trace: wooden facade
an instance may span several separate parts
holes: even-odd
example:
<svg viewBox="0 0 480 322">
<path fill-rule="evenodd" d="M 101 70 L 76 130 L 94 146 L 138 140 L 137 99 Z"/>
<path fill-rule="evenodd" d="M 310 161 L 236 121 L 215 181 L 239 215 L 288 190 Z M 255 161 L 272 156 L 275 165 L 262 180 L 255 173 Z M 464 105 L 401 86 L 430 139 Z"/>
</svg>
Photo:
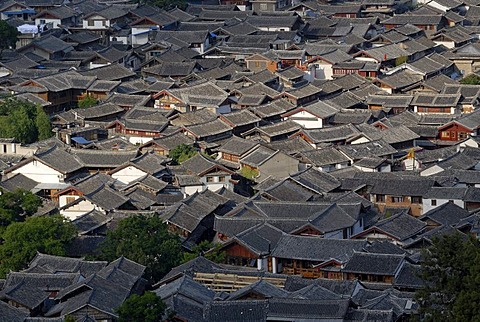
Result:
<svg viewBox="0 0 480 322">
<path fill-rule="evenodd" d="M 410 208 L 409 213 L 414 216 L 417 217 L 421 216 L 423 213 L 422 197 L 418 196 L 396 196 L 377 194 L 373 194 L 371 200 L 379 210 L 379 211 L 383 212 L 387 208 Z"/>
<path fill-rule="evenodd" d="M 256 260 L 259 259 L 259 256 L 237 242 L 232 242 L 231 244 L 226 246 L 222 249 L 225 253 L 225 259 L 226 263 L 239 266 L 256 266 Z"/>
<path fill-rule="evenodd" d="M 439 132 L 438 139 L 442 141 L 461 141 L 465 139 L 470 135 L 475 134 L 474 131 L 471 130 L 463 126 L 456 122 L 450 122 L 450 123 L 443 126 L 439 128 Z"/>
</svg>

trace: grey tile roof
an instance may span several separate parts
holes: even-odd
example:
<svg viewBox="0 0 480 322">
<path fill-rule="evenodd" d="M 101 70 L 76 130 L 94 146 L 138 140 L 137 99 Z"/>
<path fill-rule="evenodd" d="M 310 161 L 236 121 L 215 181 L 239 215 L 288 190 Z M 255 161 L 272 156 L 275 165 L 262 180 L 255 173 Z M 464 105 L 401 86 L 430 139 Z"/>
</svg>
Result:
<svg viewBox="0 0 480 322">
<path fill-rule="evenodd" d="M 44 149 L 40 149 L 33 157 L 34 160 L 37 160 L 51 167 L 64 174 L 68 174 L 74 172 L 83 168 L 83 164 L 80 162 L 72 155 L 63 149 L 54 145 L 54 146 Z M 18 167 L 31 160 L 28 159 L 16 165 Z"/>
<path fill-rule="evenodd" d="M 354 251 L 359 251 L 365 247 L 367 241 L 355 240 L 342 240 L 300 236 L 286 235 L 281 238 L 272 254 L 272 256 L 280 258 L 304 260 L 318 262 L 322 262 L 334 259 L 344 262 L 348 260 L 353 255 Z"/>
<path fill-rule="evenodd" d="M 444 204 L 429 211 L 420 217 L 418 218 L 423 221 L 432 220 L 436 222 L 441 225 L 452 226 L 456 225 L 463 219 L 464 219 L 470 215 L 469 211 L 460 207 L 452 202 L 448 202 Z M 446 196 L 438 199 L 447 199 L 450 197 Z M 451 199 L 456 199 L 453 195 Z M 449 190 L 456 189 L 454 188 L 450 188 Z M 446 188 L 439 188 L 442 189 L 448 189 Z M 432 198 L 431 196 L 427 198 Z M 433 190 L 434 188 L 430 189 Z"/>
<path fill-rule="evenodd" d="M 132 77 L 136 75 L 133 71 L 117 63 L 109 64 L 108 65 L 80 72 L 82 75 L 91 76 L 95 76 L 101 80 L 111 80 L 109 81 L 120 80 Z"/>
<path fill-rule="evenodd" d="M 382 21 L 382 24 L 387 25 L 403 25 L 407 24 L 420 25 L 437 25 L 441 23 L 442 19 L 445 18 L 441 15 L 424 15 L 406 14 L 401 15 L 397 15 Z"/>
<path fill-rule="evenodd" d="M 404 255 L 380 254 L 365 253 L 359 252 L 355 252 L 342 270 L 343 272 L 352 273 L 356 273 L 378 275 L 386 275 L 393 276 L 399 271 L 400 267 L 403 263 L 404 259 Z"/>
<path fill-rule="evenodd" d="M 420 266 L 411 264 L 412 263 L 405 262 L 399 273 L 395 278 L 393 285 L 396 287 L 403 288 L 418 289 L 424 286 L 423 280 L 419 277 L 420 271 Z"/>
<path fill-rule="evenodd" d="M 256 149 L 244 157 L 240 160 L 240 163 L 249 165 L 255 167 L 256 167 L 260 166 L 278 152 L 278 151 L 270 149 L 265 146 L 261 145 L 259 145 Z"/>
<path fill-rule="evenodd" d="M 378 140 L 369 142 L 350 145 L 343 145 L 338 147 L 339 150 L 353 160 L 358 160 L 367 157 L 375 157 L 388 156 L 392 154 L 397 152 L 397 150 L 383 140 Z"/>
<path fill-rule="evenodd" d="M 131 204 L 139 210 L 151 209 L 149 208 L 154 205 L 157 203 L 156 195 L 154 194 L 146 191 L 142 189 L 137 187 L 124 192 L 124 194 L 129 200 Z"/>
<path fill-rule="evenodd" d="M 77 230 L 78 234 L 82 235 L 87 234 L 92 231 L 106 224 L 111 219 L 105 215 L 101 211 L 93 210 L 79 217 L 72 221 Z"/>
<path fill-rule="evenodd" d="M 100 10 L 96 12 L 93 12 L 84 16 L 83 18 L 86 19 L 94 15 L 99 15 L 110 20 L 119 18 L 124 16 L 128 13 L 127 12 L 121 8 L 116 6 L 109 6 L 104 9 Z"/>
<path fill-rule="evenodd" d="M 0 182 L 0 186 L 4 191 L 8 191 L 12 192 L 17 189 L 23 189 L 29 191 L 33 189 L 38 183 L 35 181 L 27 177 L 20 173 L 18 173 L 13 176 L 8 178 L 4 178 L 4 180 Z"/>
<path fill-rule="evenodd" d="M 360 309 L 356 309 L 350 308 L 347 313 L 345 320 L 346 322 L 369 321 L 376 321 L 391 322 L 395 321 L 394 313 L 390 310 L 380 310 Z"/>
<path fill-rule="evenodd" d="M 167 149 L 167 150 L 171 150 L 173 149 L 180 144 L 193 145 L 194 141 L 189 137 L 180 132 L 176 132 L 176 133 L 158 138 L 153 139 L 152 141 L 147 144 L 147 145 L 154 144 Z"/>
<path fill-rule="evenodd" d="M 301 127 L 299 124 L 290 120 L 286 121 L 280 122 L 268 125 L 257 127 L 243 133 L 242 134 L 243 137 L 252 133 L 258 132 L 269 137 L 271 139 L 277 136 L 285 135 L 289 135 L 294 133 L 300 129 Z"/>
<path fill-rule="evenodd" d="M 185 275 L 170 283 L 165 284 L 154 290 L 155 294 L 159 297 L 168 305 L 170 309 L 174 310 L 177 317 L 181 317 L 189 321 L 202 321 L 201 317 L 203 314 L 203 308 L 205 304 L 213 300 L 216 292 L 214 292 L 198 282 L 194 281 L 191 277 Z"/>
<path fill-rule="evenodd" d="M 289 110 L 295 107 L 294 106 L 294 105 L 285 100 L 275 100 L 267 104 L 253 107 L 251 107 L 248 109 L 258 116 L 262 118 L 266 118 L 274 116 L 279 116 Z"/>
<path fill-rule="evenodd" d="M 231 173 L 231 171 L 227 169 L 220 164 L 214 160 L 208 158 L 199 153 L 187 160 L 182 163 L 182 166 L 188 170 L 193 174 L 201 176 L 216 168 L 216 171 L 221 171 Z"/>
<path fill-rule="evenodd" d="M 128 107 L 143 106 L 151 99 L 150 95 L 131 95 L 115 93 L 106 100 L 106 102 L 107 102 L 118 105 L 124 107 Z M 132 115 L 130 113 L 134 113 L 132 112 L 131 111 L 128 115 Z"/>
<path fill-rule="evenodd" d="M 289 116 L 301 111 L 305 111 L 314 115 L 317 117 L 324 119 L 332 116 L 339 112 L 339 110 L 335 107 L 323 101 L 317 101 L 317 102 L 307 105 L 298 107 L 295 109 L 284 114 L 284 117 Z"/>
<path fill-rule="evenodd" d="M 322 143 L 339 141 L 344 140 L 357 134 L 361 132 L 356 127 L 351 124 L 346 124 L 348 125 L 344 125 L 319 129 L 305 129 L 301 130 L 301 133 L 305 134 L 308 139 L 312 140 L 314 144 Z"/>
<path fill-rule="evenodd" d="M 366 103 L 370 105 L 379 105 L 385 108 L 401 107 L 405 108 L 409 107 L 413 97 L 412 95 L 372 95 L 367 97 Z"/>
<path fill-rule="evenodd" d="M 384 130 L 376 131 L 372 129 L 371 131 L 369 126 L 364 128 L 369 130 L 364 133 L 372 139 L 375 140 L 383 139 L 386 143 L 391 144 L 412 141 L 421 137 L 416 133 L 407 127 L 403 125 L 399 125 L 397 126 L 393 126 L 388 128 Z"/>
<path fill-rule="evenodd" d="M 30 313 L 25 310 L 20 309 L 10 305 L 2 301 L 0 301 L 0 315 L 5 322 L 24 322 L 29 315 L 29 314 Z"/>
<path fill-rule="evenodd" d="M 336 178 L 329 174 L 318 170 L 313 167 L 308 168 L 291 175 L 290 176 L 291 179 L 315 191 L 323 192 L 327 192 L 331 191 L 340 186 L 340 182 Z"/>
<path fill-rule="evenodd" d="M 427 107 L 456 107 L 460 99 L 460 94 L 436 94 L 418 93 L 414 98 L 410 105 L 424 106 Z"/>
<path fill-rule="evenodd" d="M 249 151 L 255 147 L 258 143 L 248 140 L 243 139 L 235 136 L 231 138 L 223 144 L 221 146 L 218 150 L 221 152 L 223 152 L 235 155 L 242 156 Z"/>
<path fill-rule="evenodd" d="M 26 272 L 33 273 L 37 272 L 42 273 L 62 274 L 63 273 L 80 273 L 83 277 L 87 277 L 97 272 L 107 265 L 107 262 L 101 261 L 87 261 L 81 258 L 73 258 L 43 254 L 38 252 L 34 258 L 29 264 L 29 266 Z"/>
<path fill-rule="evenodd" d="M 217 134 L 226 134 L 231 133 L 232 127 L 224 122 L 219 117 L 215 120 L 204 124 L 198 124 L 186 126 L 183 128 L 187 131 L 193 134 L 197 139 L 197 140 L 201 140 Z"/>
<path fill-rule="evenodd" d="M 268 304 L 266 301 L 252 300 L 242 300 L 238 301 L 213 301 L 206 304 L 203 317 L 205 321 L 217 322 L 234 321 L 240 321 L 242 320 L 254 322 L 263 322 L 267 320 L 267 308 Z"/>
<path fill-rule="evenodd" d="M 105 104 L 98 105 L 91 107 L 82 109 L 78 109 L 72 112 L 75 116 L 75 113 L 83 119 L 86 120 L 99 118 L 103 117 L 114 116 L 120 116 L 125 110 L 121 107 L 115 104 L 109 103 L 103 103 Z"/>
<path fill-rule="evenodd" d="M 151 67 L 147 67 L 142 69 L 142 73 L 150 74 L 162 77 L 167 77 L 174 76 L 172 77 L 187 76 L 193 72 L 196 64 L 196 62 L 183 62 L 165 61 Z"/>
<path fill-rule="evenodd" d="M 373 186 L 370 192 L 374 194 L 383 194 L 397 196 L 421 196 L 432 187 L 435 183 L 433 178 L 409 175 L 407 174 L 403 176 L 401 172 L 397 173 L 393 172 L 389 173 L 360 173 L 355 173 L 355 179 L 360 179 L 360 182 Z"/>
<path fill-rule="evenodd" d="M 59 291 L 79 281 L 81 276 L 77 273 L 52 274 L 38 273 L 10 272 L 7 276 L 4 286 L 0 293 L 0 297 L 5 300 L 11 300 L 25 306 L 31 310 L 37 309 L 43 302 L 49 298 L 50 294 L 50 290 Z"/>
<path fill-rule="evenodd" d="M 389 218 L 379 221 L 375 226 L 388 234 L 401 241 L 405 240 L 424 231 L 427 224 L 416 218 L 402 211 L 401 213 L 394 215 Z"/>
<path fill-rule="evenodd" d="M 284 299 L 276 298 L 269 300 L 268 312 L 267 316 L 273 320 L 276 318 L 288 318 L 294 320 L 308 319 L 317 320 L 326 320 L 343 319 L 345 316 L 349 306 L 349 300 L 316 300 L 294 299 Z"/>
<path fill-rule="evenodd" d="M 275 150 L 279 150 L 287 154 L 292 155 L 296 155 L 301 152 L 312 150 L 312 146 L 306 142 L 306 141 L 299 137 L 294 137 L 289 139 L 270 142 L 265 144 L 268 147 Z"/>
<path fill-rule="evenodd" d="M 325 300 L 336 300 L 341 298 L 341 295 L 336 293 L 331 290 L 320 285 L 317 281 L 313 281 L 311 284 L 293 292 L 292 291 L 291 297 L 296 298 L 306 299 Z M 284 286 L 287 288 L 287 285 Z"/>
<path fill-rule="evenodd" d="M 227 300 L 229 301 L 242 299 L 242 297 L 247 296 L 251 293 L 260 295 L 266 298 L 284 298 L 289 296 L 289 292 L 285 291 L 277 286 L 271 284 L 264 280 L 260 280 L 256 282 L 242 288 L 230 294 Z"/>
<path fill-rule="evenodd" d="M 234 236 L 233 240 L 238 242 L 260 256 L 265 255 L 270 255 L 271 250 L 275 248 L 279 240 L 284 234 L 281 230 L 267 223 L 265 223 L 253 227 L 246 230 Z"/>
<path fill-rule="evenodd" d="M 367 168 L 371 169 L 375 169 L 383 164 L 388 160 L 384 158 L 372 157 L 365 157 L 367 158 L 363 158 L 353 164 L 355 166 Z"/>
<path fill-rule="evenodd" d="M 123 164 L 136 157 L 139 153 L 135 150 L 125 151 L 117 151 L 113 150 L 109 151 L 105 150 L 78 149 L 74 150 L 73 149 L 69 152 L 73 155 L 86 167 L 95 168 L 114 168 L 119 166 Z"/>
<path fill-rule="evenodd" d="M 206 107 L 217 107 L 223 104 L 229 94 L 211 82 L 207 81 L 199 84 L 177 89 L 172 89 L 166 90 L 170 93 L 181 100 L 185 103 L 195 106 Z"/>
<path fill-rule="evenodd" d="M 382 241 L 383 240 L 374 240 L 371 244 L 366 247 L 365 250 L 369 253 L 384 254 L 388 254 L 401 255 L 406 253 L 406 251 L 399 246 L 398 246 L 390 241 L 386 240 Z"/>
<path fill-rule="evenodd" d="M 311 200 L 314 196 L 318 195 L 319 193 L 305 187 L 292 180 L 283 180 L 268 187 L 264 188 L 256 187 L 256 189 L 262 192 L 262 195 L 267 194 L 270 199 L 282 201 L 287 201 L 298 202 L 307 201 Z"/>
<path fill-rule="evenodd" d="M 334 115 L 330 122 L 335 125 L 348 124 L 353 124 L 357 125 L 358 124 L 367 123 L 373 119 L 373 115 L 370 110 L 358 109 L 342 109 Z"/>
<path fill-rule="evenodd" d="M 37 47 L 42 49 L 51 54 L 62 52 L 67 52 L 73 50 L 73 48 L 71 45 L 52 35 L 49 35 L 36 40 L 29 44 L 19 49 L 20 52 L 27 52 L 27 48 L 33 47 Z"/>
<path fill-rule="evenodd" d="M 238 127 L 246 125 L 255 124 L 261 121 L 261 118 L 260 118 L 251 112 L 246 109 L 242 109 L 242 110 L 222 115 L 221 117 L 223 120 L 228 122 L 231 126 Z"/>
<path fill-rule="evenodd" d="M 164 165 L 166 163 L 167 159 L 163 156 L 158 155 L 153 153 L 148 153 L 148 152 L 138 156 L 134 156 L 128 163 L 151 175 L 155 175 L 166 169 Z"/>
<path fill-rule="evenodd" d="M 396 90 L 400 90 L 413 85 L 419 83 L 423 80 L 423 76 L 421 74 L 412 72 L 408 69 L 404 69 L 395 73 L 378 78 L 378 81 Z"/>
</svg>

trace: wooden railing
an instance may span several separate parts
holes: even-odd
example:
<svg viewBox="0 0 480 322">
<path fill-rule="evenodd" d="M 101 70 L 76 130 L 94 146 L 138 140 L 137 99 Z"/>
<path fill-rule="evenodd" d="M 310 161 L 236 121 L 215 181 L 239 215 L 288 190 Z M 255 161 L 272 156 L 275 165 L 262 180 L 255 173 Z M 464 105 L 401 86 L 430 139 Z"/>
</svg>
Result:
<svg viewBox="0 0 480 322">
<path fill-rule="evenodd" d="M 259 280 L 264 280 L 278 287 L 283 288 L 285 283 L 285 278 L 260 277 L 258 276 L 241 276 L 234 274 L 208 273 L 195 273 L 194 280 L 206 286 L 212 290 L 219 292 L 223 291 L 228 292 L 233 292 L 244 287 L 256 282 Z"/>
<path fill-rule="evenodd" d="M 301 275 L 302 277 L 309 278 L 318 278 L 323 277 L 323 273 L 313 269 L 299 268 L 294 268 L 284 267 L 282 271 L 283 274 L 292 275 Z"/>
</svg>

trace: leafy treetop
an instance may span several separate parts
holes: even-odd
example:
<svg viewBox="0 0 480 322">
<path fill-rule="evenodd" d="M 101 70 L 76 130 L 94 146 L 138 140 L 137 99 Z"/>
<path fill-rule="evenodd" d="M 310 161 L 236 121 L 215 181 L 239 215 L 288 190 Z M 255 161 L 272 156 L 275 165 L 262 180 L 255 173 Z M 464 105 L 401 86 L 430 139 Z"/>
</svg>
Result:
<svg viewBox="0 0 480 322">
<path fill-rule="evenodd" d="M 127 299 L 117 310 L 119 317 L 119 322 L 141 321 L 146 322 L 158 322 L 163 321 L 162 318 L 163 314 L 165 313 L 166 307 L 165 303 L 153 292 L 146 292 L 141 296 L 134 294 Z"/>
<path fill-rule="evenodd" d="M 225 259 L 225 252 L 220 252 L 220 244 L 216 245 L 207 241 L 203 241 L 196 245 L 192 248 L 192 252 L 190 253 L 185 252 L 183 258 L 183 263 L 187 262 L 194 259 L 199 256 L 204 256 L 205 258 L 217 263 L 222 263 Z"/>
<path fill-rule="evenodd" d="M 479 76 L 475 74 L 471 74 L 460 80 L 461 85 L 462 84 L 471 85 L 479 85 L 480 83 L 480 76 Z"/>
<path fill-rule="evenodd" d="M 0 137 L 7 138 L 13 138 L 22 143 L 32 143 L 38 140 L 42 140 L 52 136 L 51 126 L 49 117 L 41 107 L 29 102 L 12 98 L 7 98 L 4 102 L 0 103 Z"/>
<path fill-rule="evenodd" d="M 0 195 L 0 236 L 7 226 L 14 222 L 20 222 L 24 221 L 27 216 L 33 215 L 41 204 L 41 200 L 35 195 L 28 191 L 19 189 L 12 192 L 5 192 Z"/>
<path fill-rule="evenodd" d="M 100 249 L 101 253 L 100 258 L 111 262 L 122 255 L 136 262 L 146 266 L 145 276 L 149 281 L 153 283 L 161 279 L 172 268 L 178 265 L 182 258 L 182 247 L 178 236 L 173 234 L 168 231 L 167 227 L 157 215 L 151 216 L 138 215 L 128 218 L 122 219 L 116 229 L 107 232 L 107 237 Z"/>
<path fill-rule="evenodd" d="M 0 20 L 0 57 L 1 57 L 2 50 L 11 48 L 14 49 L 16 44 L 18 35 L 20 34 L 16 28 L 12 26 L 9 25 L 6 21 L 2 20 Z"/>
<path fill-rule="evenodd" d="M 174 164 L 180 164 L 185 161 L 196 155 L 198 153 L 193 146 L 184 144 L 180 144 L 173 149 L 169 152 L 169 155 L 172 160 Z"/>
<path fill-rule="evenodd" d="M 29 217 L 23 222 L 15 222 L 9 225 L 2 234 L 3 241 L 0 245 L 0 276 L 3 278 L 10 271 L 17 271 L 25 268 L 29 262 L 35 255 L 37 251 L 48 254 L 63 256 L 66 254 L 66 247 L 70 241 L 72 241 L 76 234 L 75 227 L 63 217 L 60 215 Z"/>
<path fill-rule="evenodd" d="M 88 108 L 94 106 L 98 103 L 98 100 L 93 97 L 94 96 L 88 95 L 87 96 L 78 102 L 78 107 L 81 108 Z"/>
<path fill-rule="evenodd" d="M 480 315 L 480 268 L 478 264 L 480 260 L 480 241 L 458 233 L 453 235 L 446 235 L 440 238 L 434 238 L 432 246 L 423 253 L 424 261 L 421 268 L 421 276 L 425 282 L 424 287 L 417 292 L 416 297 L 420 305 L 421 319 L 425 321 L 476 321 Z"/>
</svg>

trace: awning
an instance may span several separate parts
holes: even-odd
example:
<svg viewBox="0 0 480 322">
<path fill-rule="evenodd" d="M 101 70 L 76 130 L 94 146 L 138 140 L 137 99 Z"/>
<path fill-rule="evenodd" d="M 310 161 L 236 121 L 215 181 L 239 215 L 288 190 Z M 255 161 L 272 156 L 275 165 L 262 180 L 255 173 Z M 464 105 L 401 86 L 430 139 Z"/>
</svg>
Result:
<svg viewBox="0 0 480 322">
<path fill-rule="evenodd" d="M 83 137 L 72 137 L 71 140 L 79 144 L 88 144 L 92 143 L 91 141 L 87 140 Z"/>
</svg>

